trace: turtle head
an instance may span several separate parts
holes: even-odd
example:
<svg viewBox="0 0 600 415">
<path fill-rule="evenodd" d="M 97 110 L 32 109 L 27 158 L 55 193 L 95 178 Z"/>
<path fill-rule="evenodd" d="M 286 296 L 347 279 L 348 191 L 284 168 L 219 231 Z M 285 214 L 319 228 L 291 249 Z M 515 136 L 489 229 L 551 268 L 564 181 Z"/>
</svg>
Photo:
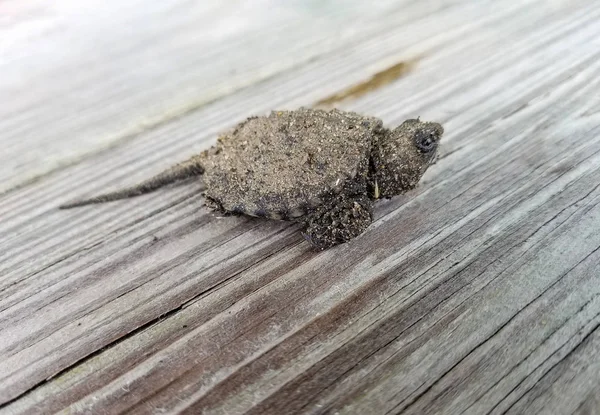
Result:
<svg viewBox="0 0 600 415">
<path fill-rule="evenodd" d="M 389 198 L 402 193 L 415 187 L 429 166 L 435 162 L 439 143 L 444 131 L 443 127 L 439 123 L 431 122 L 423 122 L 418 119 L 411 119 L 403 122 L 400 126 L 384 135 L 378 140 L 373 149 L 371 158 L 370 181 L 370 193 L 373 198 Z"/>
</svg>

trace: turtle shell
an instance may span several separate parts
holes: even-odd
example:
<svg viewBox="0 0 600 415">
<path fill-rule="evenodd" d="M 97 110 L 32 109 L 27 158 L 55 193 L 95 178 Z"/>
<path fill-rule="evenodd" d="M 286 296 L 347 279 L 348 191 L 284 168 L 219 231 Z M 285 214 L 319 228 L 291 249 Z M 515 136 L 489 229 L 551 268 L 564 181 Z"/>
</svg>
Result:
<svg viewBox="0 0 600 415">
<path fill-rule="evenodd" d="M 356 180 L 359 175 L 363 181 L 368 171 L 368 162 L 373 138 L 381 129 L 382 124 L 380 120 L 350 112 L 300 109 L 293 111 L 276 111 L 267 116 L 250 118 L 240 124 L 232 131 L 220 137 L 218 143 L 204 163 L 207 204 L 222 211 L 275 219 L 292 220 L 302 217 L 316 207 L 331 200 L 333 195 L 340 193 L 348 183 Z"/>
</svg>

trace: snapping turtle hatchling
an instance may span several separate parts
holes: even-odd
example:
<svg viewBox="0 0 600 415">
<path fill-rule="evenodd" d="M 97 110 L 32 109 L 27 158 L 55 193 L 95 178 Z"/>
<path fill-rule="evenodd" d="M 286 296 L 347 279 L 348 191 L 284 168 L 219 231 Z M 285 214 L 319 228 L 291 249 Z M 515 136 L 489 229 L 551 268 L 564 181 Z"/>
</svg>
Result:
<svg viewBox="0 0 600 415">
<path fill-rule="evenodd" d="M 363 232 L 372 223 L 372 203 L 379 198 L 389 198 L 414 188 L 430 164 L 435 160 L 437 147 L 444 130 L 440 124 L 411 118 L 392 130 L 384 128 L 380 119 L 338 110 L 302 109 L 292 111 L 275 111 L 267 116 L 249 118 L 219 138 L 216 146 L 133 187 L 89 199 L 76 201 L 63 205 L 63 209 L 95 203 L 100 203 L 144 194 L 176 181 L 203 174 L 205 185 L 206 206 L 221 212 L 300 222 L 306 225 L 302 235 L 316 248 L 323 249 L 351 240 Z"/>
</svg>

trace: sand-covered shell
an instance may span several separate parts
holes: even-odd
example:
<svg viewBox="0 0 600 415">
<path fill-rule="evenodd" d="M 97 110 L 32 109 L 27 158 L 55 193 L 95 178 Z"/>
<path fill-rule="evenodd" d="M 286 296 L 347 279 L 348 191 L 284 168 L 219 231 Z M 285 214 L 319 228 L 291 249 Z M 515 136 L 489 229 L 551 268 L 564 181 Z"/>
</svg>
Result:
<svg viewBox="0 0 600 415">
<path fill-rule="evenodd" d="M 354 113 L 335 110 L 329 111 L 310 109 L 300 109 L 293 111 L 278 111 L 264 117 L 253 117 L 240 124 L 232 131 L 220 137 L 217 145 L 204 163 L 207 204 L 220 210 L 260 217 L 289 220 L 300 218 L 341 191 L 347 183 L 367 174 L 369 157 L 373 140 L 382 129 L 382 121 Z"/>
</svg>

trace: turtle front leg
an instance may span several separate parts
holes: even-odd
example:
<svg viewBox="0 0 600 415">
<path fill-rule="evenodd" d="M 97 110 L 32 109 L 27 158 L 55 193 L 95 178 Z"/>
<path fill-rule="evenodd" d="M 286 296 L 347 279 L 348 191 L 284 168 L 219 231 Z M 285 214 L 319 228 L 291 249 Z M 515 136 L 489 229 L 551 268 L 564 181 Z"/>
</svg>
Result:
<svg viewBox="0 0 600 415">
<path fill-rule="evenodd" d="M 318 208 L 316 211 L 309 215 L 306 221 L 307 228 L 302 233 L 306 240 L 318 249 L 323 250 L 332 246 L 349 241 L 364 232 L 372 222 L 372 202 L 366 195 L 362 196 L 350 197 L 346 195 L 340 195 L 332 204 L 327 207 Z"/>
</svg>

